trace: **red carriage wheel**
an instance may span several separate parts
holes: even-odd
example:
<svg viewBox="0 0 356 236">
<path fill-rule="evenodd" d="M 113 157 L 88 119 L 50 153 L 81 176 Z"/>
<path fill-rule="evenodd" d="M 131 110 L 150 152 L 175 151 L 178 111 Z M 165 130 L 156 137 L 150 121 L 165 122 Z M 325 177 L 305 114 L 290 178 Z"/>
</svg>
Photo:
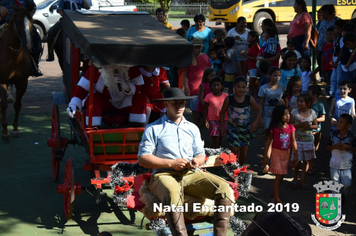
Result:
<svg viewBox="0 0 356 236">
<path fill-rule="evenodd" d="M 64 208 L 65 216 L 67 220 L 70 220 L 73 212 L 73 205 L 75 198 L 75 190 L 74 186 L 75 180 L 74 172 L 74 168 L 71 157 L 70 159 L 69 157 L 66 164 L 64 179 L 65 190 L 64 195 Z"/>
<path fill-rule="evenodd" d="M 73 206 L 75 199 L 75 195 L 81 193 L 81 185 L 75 182 L 74 167 L 73 162 L 71 157 L 69 157 L 66 163 L 65 171 L 64 176 L 64 183 L 62 184 L 58 184 L 57 187 L 57 192 L 63 194 L 64 204 L 64 211 L 66 219 L 69 220 L 71 219 L 73 211 Z"/>
<path fill-rule="evenodd" d="M 61 147 L 60 123 L 60 121 L 58 105 L 53 105 L 52 118 L 51 139 L 48 139 L 47 144 L 51 147 L 52 167 L 53 177 L 55 182 L 59 181 L 58 180 L 59 173 L 60 167 L 60 162 L 63 156 L 63 153 Z"/>
<path fill-rule="evenodd" d="M 64 176 L 64 183 L 58 185 L 58 192 L 63 193 L 64 197 L 64 210 L 65 216 L 67 220 L 70 220 L 72 215 L 73 209 L 73 205 L 75 198 L 75 188 L 74 183 L 75 179 L 74 172 L 74 167 L 71 158 L 68 158 L 66 165 Z"/>
</svg>

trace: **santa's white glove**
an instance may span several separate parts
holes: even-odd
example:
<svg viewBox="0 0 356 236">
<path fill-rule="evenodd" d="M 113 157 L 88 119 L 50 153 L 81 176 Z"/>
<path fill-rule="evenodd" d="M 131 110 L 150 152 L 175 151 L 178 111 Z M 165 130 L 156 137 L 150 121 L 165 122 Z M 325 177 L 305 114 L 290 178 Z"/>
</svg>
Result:
<svg viewBox="0 0 356 236">
<path fill-rule="evenodd" d="M 66 109 L 68 114 L 71 118 L 74 118 L 76 111 L 77 108 L 76 105 L 70 105 L 69 103 L 69 107 Z"/>
<path fill-rule="evenodd" d="M 128 92 L 132 89 L 131 88 L 128 82 L 121 78 L 122 77 L 116 76 L 114 78 L 115 83 L 117 83 L 119 91 L 126 90 L 124 91 Z"/>
</svg>

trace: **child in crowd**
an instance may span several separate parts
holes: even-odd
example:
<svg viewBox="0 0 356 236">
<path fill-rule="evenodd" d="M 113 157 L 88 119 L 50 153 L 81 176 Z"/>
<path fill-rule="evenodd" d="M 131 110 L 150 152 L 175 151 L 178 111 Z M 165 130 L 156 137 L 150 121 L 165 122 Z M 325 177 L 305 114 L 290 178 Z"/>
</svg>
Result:
<svg viewBox="0 0 356 236">
<path fill-rule="evenodd" d="M 257 72 L 256 61 L 257 56 L 259 51 L 258 38 L 258 33 L 255 31 L 249 31 L 248 34 L 247 40 L 249 43 L 249 48 L 247 54 L 243 51 L 242 50 L 241 55 L 247 58 L 247 65 L 249 77 L 249 94 L 253 96 L 254 96 L 254 92 L 258 93 L 258 81 L 256 77 Z"/>
<path fill-rule="evenodd" d="M 285 105 L 289 111 L 289 112 L 293 110 L 295 108 L 297 108 L 297 100 L 299 96 L 301 93 L 302 84 L 302 80 L 300 77 L 296 76 L 292 76 L 289 81 L 286 88 L 283 98 L 284 98 Z"/>
<path fill-rule="evenodd" d="M 225 47 L 225 42 L 224 40 L 226 36 L 226 32 L 222 29 L 217 29 L 214 31 L 215 37 L 214 48 L 219 54 L 222 48 L 223 50 Z"/>
<path fill-rule="evenodd" d="M 311 82 L 314 84 L 316 83 L 315 75 L 314 74 L 311 70 L 311 58 L 307 55 L 303 55 L 301 61 L 302 80 L 302 93 L 306 93 Z"/>
<path fill-rule="evenodd" d="M 279 44 L 278 40 L 275 37 L 276 33 L 277 33 L 275 28 L 271 27 L 270 27 L 265 30 L 266 39 L 261 47 L 264 48 L 262 56 L 264 58 L 271 58 L 276 55 L 277 51 L 277 48 Z"/>
<path fill-rule="evenodd" d="M 325 121 L 325 116 L 326 112 L 323 103 L 318 100 L 319 96 L 322 95 L 322 91 L 319 85 L 312 85 L 308 87 L 308 93 L 311 95 L 312 99 L 312 104 L 311 108 L 315 111 L 317 118 L 318 128 L 314 130 L 313 129 L 314 141 L 315 150 L 317 153 L 320 144 L 321 136 L 321 123 Z M 314 173 L 316 170 L 315 163 L 315 159 L 311 159 L 309 164 L 309 169 L 307 173 L 310 175 Z"/>
<path fill-rule="evenodd" d="M 224 78 L 224 71 L 223 67 L 224 57 L 222 52 L 225 47 L 226 47 L 224 39 L 225 39 L 226 35 L 226 34 L 225 30 L 219 28 L 214 31 L 215 36 L 215 40 L 213 44 L 213 48 L 216 50 L 217 54 L 217 58 L 221 61 L 222 65 L 221 77 Z"/>
<path fill-rule="evenodd" d="M 281 84 L 279 83 L 281 74 L 281 70 L 277 67 L 271 67 L 268 71 L 268 76 L 270 81 L 266 84 L 260 87 L 258 95 L 259 101 L 259 105 L 263 111 L 263 129 L 265 130 L 269 127 L 271 119 L 271 115 L 275 105 L 276 107 L 282 98 L 284 91 L 285 87 Z"/>
<path fill-rule="evenodd" d="M 216 50 L 216 49 L 213 48 L 209 50 L 209 55 L 210 61 L 216 74 L 218 77 L 222 77 L 223 73 L 222 72 L 222 63 L 218 58 L 218 54 Z"/>
<path fill-rule="evenodd" d="M 185 19 L 180 22 L 180 23 L 182 30 L 183 28 L 186 33 L 189 29 L 190 27 L 190 21 L 186 19 Z"/>
<path fill-rule="evenodd" d="M 180 35 L 181 37 L 185 38 L 186 34 L 186 31 L 182 28 L 180 28 L 176 30 L 176 34 Z"/>
<path fill-rule="evenodd" d="M 325 81 L 327 83 L 326 92 L 327 95 L 331 95 L 331 89 L 330 82 L 331 76 L 333 69 L 333 64 L 332 66 L 333 60 L 334 38 L 334 29 L 335 28 L 331 27 L 327 29 L 326 34 L 326 42 L 323 46 L 323 53 L 321 67 L 322 74 Z"/>
<path fill-rule="evenodd" d="M 258 74 L 260 78 L 259 79 L 259 85 L 260 87 L 268 83 L 269 82 L 268 73 L 269 68 L 271 67 L 269 62 L 265 61 L 261 61 L 259 64 L 258 70 Z"/>
<path fill-rule="evenodd" d="M 316 158 L 314 142 L 314 138 L 312 130 L 318 128 L 317 117 L 315 111 L 311 109 L 312 102 L 312 98 L 309 93 L 302 93 L 298 98 L 298 108 L 293 109 L 291 113 L 290 123 L 293 124 L 296 130 L 295 133 L 297 145 L 297 157 L 292 152 L 292 161 L 298 160 L 298 163 L 294 167 L 294 177 L 292 182 L 290 186 L 293 188 L 297 188 L 299 184 L 298 179 L 298 175 L 299 169 L 298 167 L 300 162 L 303 162 L 301 182 L 301 188 L 306 191 L 309 187 L 306 181 L 306 173 L 309 167 L 309 160 Z"/>
<path fill-rule="evenodd" d="M 273 109 L 277 106 L 282 98 L 284 90 L 284 86 L 279 83 L 281 74 L 280 68 L 276 67 L 270 67 L 268 71 L 269 82 L 266 84 L 260 87 L 258 95 L 259 102 L 259 106 L 260 106 L 263 112 L 263 117 L 260 122 L 260 126 L 265 130 L 269 127 L 271 121 L 271 117 Z M 264 165 L 263 173 L 268 173 L 269 167 L 268 165 Z M 267 156 L 270 157 L 271 148 L 268 148 Z"/>
<path fill-rule="evenodd" d="M 348 96 L 349 92 L 351 92 L 350 84 L 348 80 L 344 80 L 339 83 L 339 88 L 340 98 L 333 98 L 330 108 L 329 112 L 329 116 L 331 121 L 331 129 L 336 131 L 336 127 L 337 121 L 341 114 L 348 114 L 352 116 L 353 117 L 355 117 L 355 103 L 354 99 Z"/>
<path fill-rule="evenodd" d="M 337 129 L 331 132 L 330 136 L 328 140 L 326 150 L 331 151 L 330 168 L 330 175 L 331 179 L 339 183 L 343 184 L 343 188 L 342 192 L 344 196 L 347 192 L 347 188 L 351 186 L 352 176 L 352 170 L 351 172 L 352 165 L 353 155 L 356 151 L 356 138 L 354 134 L 350 130 L 353 120 L 352 116 L 348 114 L 341 114 L 337 122 Z"/>
<path fill-rule="evenodd" d="M 338 87 L 337 78 L 337 68 L 339 63 L 338 61 L 338 57 L 340 53 L 341 49 L 343 45 L 342 34 L 342 28 L 345 23 L 347 22 L 341 19 L 339 19 L 335 21 L 334 28 L 334 35 L 333 60 L 333 64 L 332 62 L 333 69 L 330 80 L 331 91 L 330 98 L 329 96 L 328 100 L 330 103 L 334 97 Z"/>
<path fill-rule="evenodd" d="M 261 35 L 259 39 L 259 46 L 262 47 L 263 43 L 266 39 L 265 37 L 266 31 L 266 29 L 271 27 L 274 28 L 276 33 L 275 38 L 278 42 L 279 41 L 278 36 L 278 30 L 276 26 L 272 20 L 268 18 L 262 21 L 262 31 Z"/>
<path fill-rule="evenodd" d="M 284 57 L 286 53 L 288 50 L 288 48 L 286 47 L 282 49 L 281 48 L 280 57 L 283 62 L 284 58 Z"/>
<path fill-rule="evenodd" d="M 291 51 L 290 51 L 286 53 L 284 59 L 280 68 L 281 68 L 281 76 L 280 83 L 284 85 L 286 87 L 291 76 L 297 76 L 302 77 L 302 73 L 301 71 L 297 66 L 297 57 L 295 53 Z"/>
<path fill-rule="evenodd" d="M 212 139 L 212 148 L 220 148 L 221 146 L 222 137 L 220 133 L 220 119 L 219 117 L 225 98 L 229 95 L 223 92 L 222 92 L 224 88 L 222 79 L 216 76 L 210 83 L 211 90 L 212 92 L 207 95 L 204 100 L 205 101 L 204 108 L 205 125 L 209 130 L 208 134 Z M 225 111 L 224 119 L 225 123 L 227 120 L 227 114 Z M 226 123 L 222 128 L 226 131 Z"/>
<path fill-rule="evenodd" d="M 247 81 L 245 77 L 239 76 L 234 80 L 234 93 L 225 98 L 222 108 L 220 112 L 220 128 L 221 136 L 225 135 L 224 125 L 225 123 L 225 114 L 228 110 L 228 122 L 227 127 L 228 143 L 232 152 L 238 156 L 240 165 L 244 165 L 247 154 L 247 150 L 251 139 L 254 135 L 253 134 L 257 127 L 262 114 L 262 110 L 255 100 L 252 96 L 246 94 L 247 86 Z M 257 111 L 257 115 L 255 120 L 250 126 L 250 109 L 251 105 Z"/>
<path fill-rule="evenodd" d="M 346 34 L 351 33 L 355 33 L 355 25 L 354 25 L 350 23 L 346 23 L 342 28 L 343 43 L 337 62 L 341 62 L 337 70 L 337 77 L 336 77 L 339 84 L 342 80 L 348 80 L 349 82 L 353 82 L 354 76 L 353 77 L 353 72 L 349 71 L 346 67 L 347 64 L 352 53 L 351 53 L 349 48 L 345 45 L 345 38 Z M 339 95 L 337 90 L 336 94 L 336 98 Z"/>
<path fill-rule="evenodd" d="M 349 53 L 344 45 L 344 41 L 343 37 L 348 33 L 354 33 L 355 29 L 355 24 L 346 23 L 342 25 L 341 30 L 340 47 L 340 51 L 338 56 L 333 65 L 335 73 L 334 72 L 333 79 L 332 77 L 334 83 L 337 87 L 335 89 L 335 97 L 340 95 L 339 92 L 338 88 L 339 84 L 342 80 L 347 79 L 347 74 L 345 75 L 343 70 L 342 67 L 341 58 L 345 56 L 340 54 L 343 52 L 345 55 L 345 53 Z M 343 58 L 344 66 L 347 62 L 347 60 L 348 59 Z M 344 51 L 343 50 L 342 51 L 343 47 Z"/>
<path fill-rule="evenodd" d="M 207 95 L 208 94 L 212 92 L 211 89 L 210 83 L 212 80 L 212 79 L 216 77 L 216 74 L 214 69 L 210 67 L 209 67 L 204 70 L 204 71 L 200 86 L 199 87 L 199 100 L 197 110 L 199 113 L 199 117 L 202 118 L 203 118 L 203 112 L 204 104 L 205 104 L 204 100 Z M 201 128 L 204 126 L 203 121 L 201 118 L 198 127 Z"/>
<path fill-rule="evenodd" d="M 223 69 L 224 67 L 225 80 L 224 87 L 228 88 L 228 93 L 232 95 L 233 89 L 233 81 L 237 74 L 237 58 L 235 52 L 233 48 L 235 41 L 236 40 L 232 37 L 227 37 L 223 40 L 225 41 L 226 49 L 222 49 L 222 51 L 224 58 L 224 64 Z"/>
<path fill-rule="evenodd" d="M 196 62 L 191 64 L 188 68 L 183 69 L 183 85 L 184 91 L 187 96 L 199 95 L 199 87 L 201 83 L 201 79 L 203 76 L 204 70 L 208 67 L 212 67 L 209 58 L 205 53 L 201 53 L 202 48 L 203 44 L 202 40 L 198 38 L 193 38 L 192 43 L 194 48 L 193 51 Z M 192 111 L 193 121 L 197 126 L 199 123 L 199 114 L 197 110 L 199 100 L 198 96 L 195 98 L 190 100 L 190 108 Z"/>
<path fill-rule="evenodd" d="M 283 180 L 284 175 L 288 173 L 288 164 L 290 160 L 290 148 L 292 148 L 294 152 L 294 156 L 297 156 L 297 145 L 295 137 L 295 130 L 294 126 L 288 123 L 290 119 L 290 115 L 288 110 L 286 106 L 282 105 L 278 105 L 273 109 L 271 121 L 269 128 L 266 131 L 267 135 L 267 139 L 265 144 L 264 153 L 263 165 L 266 166 L 269 160 L 267 153 L 269 148 L 272 143 L 271 157 L 270 172 L 276 175 L 273 186 L 273 195 L 275 203 L 282 203 L 279 196 L 279 189 L 281 184 Z"/>
<path fill-rule="evenodd" d="M 284 53 L 287 53 L 289 51 L 294 51 L 292 52 L 296 53 L 297 59 L 297 63 L 300 64 L 301 58 L 302 57 L 300 53 L 295 49 L 297 44 L 296 40 L 295 38 L 291 38 L 287 40 L 287 51 Z"/>
<path fill-rule="evenodd" d="M 347 33 L 344 37 L 343 42 L 344 40 L 344 43 L 351 53 L 347 65 L 346 63 L 345 68 L 354 73 L 356 68 L 354 63 L 355 61 L 356 42 L 356 34 L 354 33 Z M 352 81 L 353 83 L 353 80 Z"/>
</svg>

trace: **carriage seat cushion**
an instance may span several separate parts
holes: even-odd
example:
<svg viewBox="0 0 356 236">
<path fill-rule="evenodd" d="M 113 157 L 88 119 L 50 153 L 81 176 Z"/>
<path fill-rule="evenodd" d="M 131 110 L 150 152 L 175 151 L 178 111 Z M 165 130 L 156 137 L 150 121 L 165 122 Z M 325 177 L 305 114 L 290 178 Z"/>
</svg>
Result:
<svg viewBox="0 0 356 236">
<path fill-rule="evenodd" d="M 131 195 L 130 199 L 128 199 L 128 203 L 127 207 L 129 208 L 129 201 L 132 201 L 130 205 L 136 209 L 138 209 L 143 205 L 141 209 L 145 217 L 150 218 L 161 217 L 165 216 L 165 212 L 158 212 L 160 211 L 154 212 L 153 209 L 153 204 L 155 203 L 159 204 L 161 202 L 149 191 L 149 182 L 145 180 L 142 185 L 139 191 L 140 198 L 138 199 L 136 194 Z M 184 197 L 184 203 L 188 203 L 188 207 L 189 211 L 184 213 L 184 217 L 191 220 L 203 216 L 213 216 L 215 212 L 192 212 L 193 207 L 193 203 L 198 203 L 202 206 L 208 206 L 208 208 L 214 205 L 214 200 L 201 198 L 192 196 L 185 194 Z M 229 189 L 233 192 L 231 188 Z M 233 215 L 233 212 L 230 213 Z"/>
</svg>

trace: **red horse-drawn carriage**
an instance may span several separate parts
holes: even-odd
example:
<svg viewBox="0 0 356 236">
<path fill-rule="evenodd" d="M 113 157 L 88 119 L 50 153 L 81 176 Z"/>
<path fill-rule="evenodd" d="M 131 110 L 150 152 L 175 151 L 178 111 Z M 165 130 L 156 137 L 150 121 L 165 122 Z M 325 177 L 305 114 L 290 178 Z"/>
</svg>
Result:
<svg viewBox="0 0 356 236">
<path fill-rule="evenodd" d="M 60 165 L 65 153 L 68 144 L 83 146 L 90 158 L 89 162 L 83 164 L 83 169 L 92 172 L 91 185 L 99 200 L 104 185 L 112 184 L 117 198 L 124 196 L 124 204 L 130 203 L 132 209 L 140 209 L 143 205 L 138 204 L 138 190 L 145 178 L 142 174 L 149 171 L 142 168 L 139 174 L 137 170 L 137 156 L 138 148 L 144 128 L 143 127 L 107 128 L 94 127 L 92 123 L 93 107 L 94 78 L 90 77 L 90 84 L 89 95 L 86 102 L 86 110 L 76 112 L 74 118 L 67 118 L 72 133 L 70 138 L 62 137 L 59 114 L 59 105 L 68 103 L 68 97 L 72 97 L 82 72 L 81 60 L 86 59 L 98 69 L 111 64 L 126 66 L 143 65 L 157 67 L 169 64 L 182 68 L 187 67 L 191 64 L 193 55 L 193 45 L 168 29 L 153 18 L 147 13 L 141 12 L 96 14 L 95 12 L 81 11 L 65 11 L 62 21 L 64 49 L 63 54 L 63 76 L 66 92 L 53 94 L 54 102 L 53 108 L 51 138 L 48 139 L 48 145 L 52 150 L 52 164 L 54 181 L 58 180 Z M 75 195 L 81 193 L 83 186 L 75 181 L 73 158 L 68 158 L 65 167 L 64 182 L 58 185 L 58 192 L 64 194 L 64 206 L 65 216 L 69 220 L 72 214 Z M 234 160 L 229 160 L 229 155 L 221 159 L 226 168 L 234 175 L 238 176 L 236 170 L 244 174 L 243 181 L 247 182 L 251 181 L 251 175 L 247 173 L 245 169 L 240 169 Z M 231 184 L 236 194 L 241 190 L 236 183 Z M 110 176 L 108 173 L 115 163 L 116 164 Z M 248 190 L 249 183 L 244 187 L 244 191 Z M 89 117 L 86 125 L 85 115 Z M 115 176 L 115 181 L 111 180 L 111 176 Z M 88 70 L 95 70 L 92 65 Z M 129 163 L 134 164 L 128 168 Z"/>
</svg>

